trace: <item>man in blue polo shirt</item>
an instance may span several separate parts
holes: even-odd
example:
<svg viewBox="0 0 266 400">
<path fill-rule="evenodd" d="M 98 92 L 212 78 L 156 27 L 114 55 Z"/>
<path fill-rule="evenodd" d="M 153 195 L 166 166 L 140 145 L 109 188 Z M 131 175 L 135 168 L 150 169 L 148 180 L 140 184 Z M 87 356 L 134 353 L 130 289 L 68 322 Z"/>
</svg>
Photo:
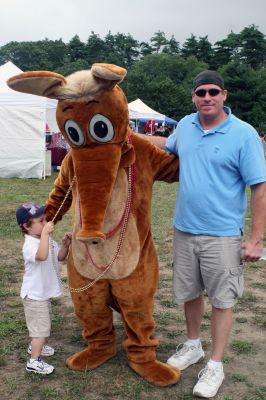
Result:
<svg viewBox="0 0 266 400">
<path fill-rule="evenodd" d="M 260 258 L 263 250 L 263 237 L 266 215 L 266 174 L 265 161 L 259 136 L 253 127 L 232 115 L 230 109 L 224 106 L 227 95 L 222 77 L 215 71 L 202 71 L 195 79 L 192 94 L 192 100 L 197 109 L 196 113 L 184 117 L 179 123 L 174 134 L 169 137 L 166 143 L 166 150 L 180 157 L 180 179 L 174 215 L 174 260 L 173 287 L 174 299 L 177 304 L 184 304 L 187 329 L 187 340 L 181 349 L 177 349 L 176 353 L 168 359 L 168 363 L 182 370 L 197 362 L 205 356 L 200 340 L 200 326 L 204 311 L 203 290 L 207 290 L 208 298 L 212 305 L 212 318 L 211 322 L 212 342 L 211 357 L 206 366 L 199 374 L 199 379 L 193 390 L 193 394 L 201 397 L 208 398 L 215 396 L 224 379 L 222 359 L 232 325 L 232 307 L 243 292 L 243 261 L 255 261 Z M 251 187 L 251 200 L 252 224 L 249 238 L 243 241 L 244 223 L 246 208 L 246 185 Z"/>
</svg>

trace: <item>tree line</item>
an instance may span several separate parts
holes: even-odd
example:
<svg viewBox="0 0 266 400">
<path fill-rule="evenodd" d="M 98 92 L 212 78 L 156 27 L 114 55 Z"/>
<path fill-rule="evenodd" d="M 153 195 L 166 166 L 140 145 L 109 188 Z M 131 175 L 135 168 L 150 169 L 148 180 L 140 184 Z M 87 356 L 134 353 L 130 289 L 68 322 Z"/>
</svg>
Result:
<svg viewBox="0 0 266 400">
<path fill-rule="evenodd" d="M 254 24 L 245 28 L 238 34 L 231 32 L 222 40 L 218 41 L 212 45 L 206 36 L 198 38 L 193 34 L 181 45 L 174 36 L 167 40 L 165 33 L 161 31 L 156 32 L 147 43 L 135 40 L 130 34 L 117 33 L 113 35 L 110 31 L 103 39 L 96 33 L 92 31 L 86 42 L 82 42 L 77 34 L 66 44 L 61 39 L 53 41 L 48 39 L 39 41 L 19 42 L 10 42 L 0 47 L 0 66 L 6 62 L 11 61 L 24 71 L 37 70 L 51 70 L 66 76 L 75 71 L 89 68 L 94 62 L 102 62 L 113 63 L 127 68 L 128 74 L 122 85 L 129 102 L 139 97 L 151 107 L 160 112 L 178 120 L 194 110 L 190 97 L 192 80 L 197 73 L 204 69 L 216 69 L 223 75 L 229 94 L 227 103 L 238 117 L 250 123 L 259 130 L 266 130 L 266 37 Z"/>
</svg>

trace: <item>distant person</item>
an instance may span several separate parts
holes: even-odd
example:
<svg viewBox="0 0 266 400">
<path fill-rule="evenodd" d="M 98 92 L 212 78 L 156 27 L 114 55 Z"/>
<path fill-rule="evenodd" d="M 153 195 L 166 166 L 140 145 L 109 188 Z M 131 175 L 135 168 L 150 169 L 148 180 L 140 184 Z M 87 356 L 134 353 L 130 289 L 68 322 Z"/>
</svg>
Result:
<svg viewBox="0 0 266 400">
<path fill-rule="evenodd" d="M 162 124 L 158 124 L 158 125 L 155 129 L 154 136 L 157 136 L 164 137 L 164 131 L 165 129 L 163 125 Z"/>
<path fill-rule="evenodd" d="M 165 125 L 164 130 L 163 137 L 168 138 L 170 134 L 170 127 L 167 125 Z"/>
<path fill-rule="evenodd" d="M 136 129 L 135 122 L 130 121 L 129 125 L 130 129 L 134 132 L 136 132 Z"/>
<path fill-rule="evenodd" d="M 266 168 L 259 136 L 252 126 L 235 117 L 229 108 L 224 106 L 227 95 L 223 79 L 216 71 L 206 70 L 195 76 L 192 92 L 192 100 L 198 112 L 184 117 L 178 124 L 176 130 L 166 141 L 167 152 L 178 155 L 180 160 L 180 172 L 178 190 L 174 215 L 174 246 L 173 285 L 174 301 L 178 304 L 184 304 L 187 332 L 187 338 L 181 349 L 178 345 L 175 354 L 168 359 L 169 364 L 183 370 L 205 357 L 200 338 L 200 329 L 204 311 L 203 291 L 206 290 L 209 300 L 212 305 L 211 330 L 212 341 L 210 358 L 203 370 L 199 374 L 199 378 L 193 390 L 195 396 L 210 398 L 216 395 L 224 379 L 224 373 L 222 360 L 232 326 L 232 308 L 243 293 L 243 261 L 256 261 L 262 256 L 264 231 L 266 216 Z M 246 209 L 246 185 L 251 188 L 251 227 L 248 238 L 244 239 L 244 220 Z M 162 147 L 162 137 L 159 146 Z"/>
<path fill-rule="evenodd" d="M 147 122 L 145 126 L 144 131 L 145 134 L 149 134 L 152 135 L 154 131 L 155 127 L 155 122 L 154 120 L 151 120 L 147 121 Z"/>
<path fill-rule="evenodd" d="M 31 339 L 31 343 L 28 348 L 28 353 L 32 355 L 26 364 L 26 371 L 41 374 L 51 374 L 55 368 L 41 359 L 41 356 L 50 356 L 54 354 L 54 349 L 46 344 L 46 338 L 50 336 L 51 322 L 51 298 L 58 297 L 62 295 L 58 261 L 63 261 L 67 256 L 71 240 L 71 234 L 67 233 L 64 237 L 60 249 L 54 240 L 50 239 L 50 234 L 54 231 L 54 226 L 53 222 L 46 222 L 45 215 L 46 206 L 42 206 L 37 203 L 31 202 L 20 206 L 16 212 L 17 223 L 20 227 L 25 239 L 23 247 L 23 256 L 25 265 L 25 269 L 21 291 L 27 327 Z"/>
</svg>

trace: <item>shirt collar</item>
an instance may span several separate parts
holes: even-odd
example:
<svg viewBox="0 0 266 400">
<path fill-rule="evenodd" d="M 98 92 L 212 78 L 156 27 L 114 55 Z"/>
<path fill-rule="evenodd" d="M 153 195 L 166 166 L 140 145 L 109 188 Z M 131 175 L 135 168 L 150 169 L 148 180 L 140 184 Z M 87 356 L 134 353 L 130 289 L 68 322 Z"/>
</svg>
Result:
<svg viewBox="0 0 266 400">
<path fill-rule="evenodd" d="M 216 126 L 208 130 L 207 134 L 212 133 L 223 133 L 223 134 L 227 133 L 228 129 L 229 122 L 231 121 L 232 115 L 231 110 L 229 107 L 225 106 L 223 108 L 226 113 L 228 116 L 226 119 Z M 193 118 L 192 120 L 192 124 L 194 124 L 198 126 L 201 130 L 203 130 L 199 119 L 199 112 L 198 112 L 196 113 L 195 113 Z"/>
</svg>

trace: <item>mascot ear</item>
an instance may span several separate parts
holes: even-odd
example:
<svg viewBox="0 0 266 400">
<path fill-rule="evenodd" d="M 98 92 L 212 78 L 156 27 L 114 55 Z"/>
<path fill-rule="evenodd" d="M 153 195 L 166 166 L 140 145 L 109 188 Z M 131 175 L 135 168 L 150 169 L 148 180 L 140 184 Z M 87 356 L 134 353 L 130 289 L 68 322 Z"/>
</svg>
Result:
<svg viewBox="0 0 266 400">
<path fill-rule="evenodd" d="M 101 86 L 108 90 L 108 89 L 112 89 L 116 84 L 118 84 L 123 81 L 123 80 L 127 73 L 127 70 L 123 68 L 113 64 L 99 63 L 94 63 L 91 68 L 91 72 L 94 78 L 95 78 L 100 82 Z"/>
<path fill-rule="evenodd" d="M 51 98 L 57 98 L 57 89 L 62 86 L 66 81 L 63 75 L 48 71 L 30 71 L 19 74 L 8 79 L 7 84 L 11 89 L 21 92 L 36 95 L 43 96 Z"/>
<path fill-rule="evenodd" d="M 21 92 L 62 100 L 76 101 L 76 100 L 85 96 L 90 96 L 105 90 L 111 90 L 114 86 L 122 81 L 126 75 L 127 71 L 123 68 L 112 64 L 97 63 L 92 66 L 91 70 L 79 71 L 72 74 L 65 78 L 65 77 L 54 72 L 46 71 L 30 71 L 19 74 L 8 79 L 7 84 L 11 89 Z"/>
</svg>

